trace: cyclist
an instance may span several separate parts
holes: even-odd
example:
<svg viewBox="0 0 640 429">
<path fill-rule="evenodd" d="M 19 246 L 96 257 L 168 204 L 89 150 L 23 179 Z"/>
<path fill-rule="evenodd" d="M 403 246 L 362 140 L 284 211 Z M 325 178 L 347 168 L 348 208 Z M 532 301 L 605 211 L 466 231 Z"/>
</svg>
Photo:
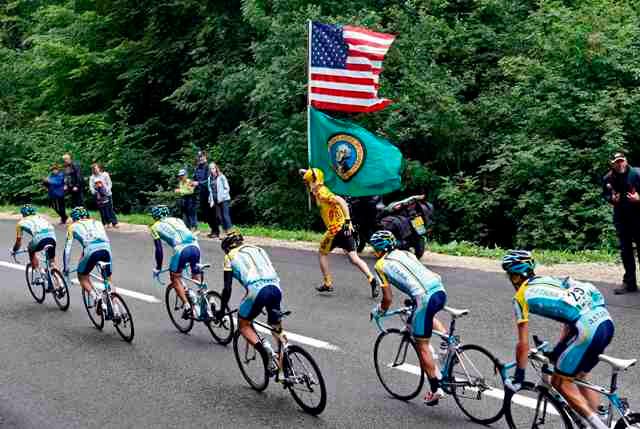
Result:
<svg viewBox="0 0 640 429">
<path fill-rule="evenodd" d="M 170 212 L 168 207 L 164 205 L 158 205 L 151 208 L 151 215 L 155 222 L 150 227 L 151 236 L 154 240 L 156 267 L 153 272 L 154 277 L 158 276 L 162 267 L 163 259 L 163 241 L 172 248 L 174 253 L 170 260 L 169 267 L 171 281 L 170 286 L 174 288 L 184 305 L 183 318 L 187 319 L 195 317 L 182 285 L 182 273 L 186 266 L 190 266 L 193 280 L 201 281 L 201 271 L 199 267 L 200 259 L 200 249 L 197 239 L 181 219 L 169 216 Z"/>
<path fill-rule="evenodd" d="M 324 174 L 321 169 L 314 168 L 299 171 L 309 191 L 319 207 L 321 216 L 327 229 L 321 241 L 319 251 L 319 262 L 323 277 L 323 284 L 316 289 L 321 292 L 330 292 L 334 290 L 332 279 L 329 269 L 329 253 L 336 247 L 341 248 L 346 252 L 351 263 L 357 267 L 366 277 L 371 287 L 372 298 L 377 297 L 379 293 L 377 279 L 373 276 L 365 262 L 358 256 L 354 239 L 352 235 L 353 229 L 350 218 L 349 207 L 343 198 L 332 193 L 324 183 Z"/>
<path fill-rule="evenodd" d="M 52 267 L 55 267 L 56 239 L 54 228 L 45 218 L 37 214 L 37 209 L 29 204 L 25 204 L 20 211 L 23 218 L 19 220 L 16 226 L 16 239 L 12 251 L 13 256 L 20 248 L 22 243 L 23 232 L 31 236 L 31 241 L 27 247 L 31 265 L 34 271 L 39 269 L 39 261 L 37 257 L 37 253 L 43 250 L 46 246 L 50 246 L 46 256 Z"/>
<path fill-rule="evenodd" d="M 430 389 L 425 395 L 424 402 L 430 406 L 436 405 L 444 395 L 438 376 L 438 372 L 429 347 L 429 342 L 434 328 L 442 333 L 446 333 L 446 327 L 434 316 L 445 307 L 447 296 L 440 276 L 426 268 L 416 257 L 412 252 L 396 249 L 397 244 L 393 232 L 382 230 L 374 233 L 371 237 L 370 242 L 378 259 L 375 266 L 375 270 L 379 278 L 382 290 L 382 302 L 373 308 L 372 317 L 377 319 L 383 316 L 392 303 L 392 293 L 390 284 L 411 298 L 415 309 L 410 318 L 412 335 L 416 341 L 421 367 L 428 377 Z"/>
<path fill-rule="evenodd" d="M 281 305 L 282 295 L 280 287 L 280 280 L 266 252 L 260 247 L 245 244 L 242 234 L 237 230 L 231 230 L 221 242 L 221 247 L 225 254 L 224 265 L 224 288 L 222 294 L 222 307 L 217 311 L 216 318 L 220 321 L 231 296 L 233 279 L 238 280 L 245 289 L 246 293 L 240 304 L 238 312 L 239 330 L 246 340 L 260 352 L 266 362 L 270 362 L 270 368 L 272 372 L 277 370 L 271 357 L 275 354 L 268 341 L 260 342 L 254 330 L 251 323 L 261 312 L 264 307 L 267 312 L 268 322 L 275 331 L 273 337 L 278 345 L 283 330 L 281 320 Z M 278 361 L 282 358 L 278 356 Z"/>
<path fill-rule="evenodd" d="M 98 298 L 91 285 L 90 274 L 91 272 L 99 262 L 112 263 L 112 256 L 110 242 L 102 223 L 90 218 L 89 212 L 83 206 L 79 206 L 72 209 L 70 216 L 73 222 L 67 226 L 67 234 L 64 251 L 64 272 L 66 277 L 69 273 L 69 266 L 73 241 L 77 240 L 80 244 L 82 248 L 82 254 L 77 266 L 77 272 L 78 280 L 82 288 L 87 292 L 89 299 L 86 307 L 91 308 Z M 105 273 L 110 281 L 111 273 L 111 265 L 109 265 Z M 99 315 L 101 311 L 101 306 L 96 304 L 96 310 Z"/>
<path fill-rule="evenodd" d="M 516 348 L 517 367 L 514 379 L 507 381 L 507 387 L 516 392 L 524 380 L 529 348 L 529 313 L 563 323 L 560 340 L 550 356 L 555 367 L 551 382 L 554 387 L 580 415 L 586 419 L 591 427 L 601 429 L 607 428 L 595 411 L 599 404 L 599 397 L 597 393 L 584 388 L 579 388 L 572 382 L 574 378 L 585 380 L 598 362 L 598 357 L 610 343 L 614 333 L 614 325 L 606 308 L 603 296 L 599 290 L 589 283 L 577 282 L 570 278 L 538 277 L 534 272 L 536 264 L 530 251 L 512 250 L 502 259 L 502 265 L 515 289 L 514 304 L 518 333 L 518 342 Z"/>
</svg>

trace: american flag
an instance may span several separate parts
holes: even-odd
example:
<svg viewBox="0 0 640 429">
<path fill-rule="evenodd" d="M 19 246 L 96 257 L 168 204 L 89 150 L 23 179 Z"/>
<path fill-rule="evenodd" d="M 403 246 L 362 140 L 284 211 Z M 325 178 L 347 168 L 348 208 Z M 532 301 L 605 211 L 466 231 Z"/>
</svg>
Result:
<svg viewBox="0 0 640 429">
<path fill-rule="evenodd" d="M 389 99 L 378 98 L 379 76 L 382 70 L 382 61 L 396 36 L 372 31 L 360 27 L 331 25 L 313 22 L 311 31 L 309 96 L 311 105 L 319 109 L 355 112 L 371 112 L 381 110 L 391 103 Z"/>
</svg>

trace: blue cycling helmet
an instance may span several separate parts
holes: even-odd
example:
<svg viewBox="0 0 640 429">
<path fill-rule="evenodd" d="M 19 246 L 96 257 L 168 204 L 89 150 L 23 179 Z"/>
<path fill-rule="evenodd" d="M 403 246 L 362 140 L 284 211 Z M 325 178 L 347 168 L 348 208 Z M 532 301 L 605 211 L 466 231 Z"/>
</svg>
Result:
<svg viewBox="0 0 640 429">
<path fill-rule="evenodd" d="M 508 254 L 503 257 L 502 262 L 502 268 L 509 274 L 518 274 L 527 277 L 533 274 L 536 264 L 530 251 L 522 250 L 510 250 Z"/>
<path fill-rule="evenodd" d="M 83 207 L 79 206 L 72 209 L 70 215 L 73 221 L 77 221 L 84 218 L 88 218 L 89 214 L 87 210 Z"/>
<path fill-rule="evenodd" d="M 393 250 L 397 247 L 396 239 L 393 233 L 387 230 L 381 230 L 374 233 L 371 237 L 369 241 L 371 245 L 376 252 L 389 252 Z"/>
<path fill-rule="evenodd" d="M 169 208 L 165 205 L 159 205 L 152 207 L 150 211 L 151 215 L 154 220 L 159 220 L 169 216 L 170 212 Z"/>
<path fill-rule="evenodd" d="M 24 217 L 25 217 L 37 214 L 36 213 L 36 208 L 35 208 L 30 204 L 25 204 L 20 210 L 21 215 Z"/>
</svg>

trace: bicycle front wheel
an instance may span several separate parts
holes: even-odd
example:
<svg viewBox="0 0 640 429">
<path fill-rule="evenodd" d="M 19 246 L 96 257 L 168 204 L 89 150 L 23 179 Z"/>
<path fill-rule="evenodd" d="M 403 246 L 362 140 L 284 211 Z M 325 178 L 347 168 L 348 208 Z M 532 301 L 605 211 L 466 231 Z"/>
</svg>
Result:
<svg viewBox="0 0 640 429">
<path fill-rule="evenodd" d="M 443 381 L 443 387 L 452 394 L 461 411 L 474 422 L 487 425 L 499 420 L 503 414 L 503 402 L 504 395 L 502 390 L 503 382 L 500 372 L 500 365 L 497 359 L 482 347 L 475 345 L 463 345 L 458 349 L 449 366 L 449 370 Z"/>
<path fill-rule="evenodd" d="M 374 346 L 374 362 L 377 375 L 384 388 L 395 398 L 403 400 L 410 400 L 419 395 L 424 384 L 425 375 L 421 368 L 415 343 L 408 334 L 397 329 L 390 329 L 379 335 Z"/>
<path fill-rule="evenodd" d="M 30 293 L 37 303 L 43 303 L 45 299 L 45 283 L 40 275 L 34 271 L 30 263 L 26 265 L 25 271 L 25 275 L 28 288 Z"/>
<path fill-rule="evenodd" d="M 208 321 L 206 325 L 214 339 L 221 345 L 227 345 L 232 341 L 234 332 L 234 318 L 230 315 L 225 315 L 221 321 Z M 206 295 L 207 304 L 211 310 L 212 314 L 214 314 L 222 307 L 222 298 L 216 291 L 209 291 Z M 223 310 L 227 313 L 229 313 L 229 309 L 228 307 Z"/>
<path fill-rule="evenodd" d="M 104 315 L 102 311 L 97 315 L 97 309 L 101 304 L 100 299 L 96 299 L 92 306 L 90 307 L 91 298 L 84 288 L 82 288 L 82 298 L 85 308 L 90 320 L 97 329 L 102 330 L 104 326 Z"/>
<path fill-rule="evenodd" d="M 287 349 L 285 356 L 284 370 L 284 374 L 286 378 L 285 382 L 292 396 L 298 405 L 309 414 L 318 415 L 325 409 L 326 405 L 327 396 L 325 383 L 321 372 L 317 364 L 310 354 L 300 347 L 295 345 L 290 345 Z"/>
<path fill-rule="evenodd" d="M 70 297 L 68 287 L 66 281 L 64 277 L 60 271 L 56 269 L 51 269 L 51 281 L 53 285 L 54 289 L 53 294 L 54 299 L 60 310 L 64 311 L 68 310 L 70 303 Z"/>
<path fill-rule="evenodd" d="M 233 347 L 236 360 L 243 376 L 252 388 L 257 391 L 263 391 L 267 388 L 269 381 L 269 376 L 266 362 L 264 357 L 242 336 L 239 330 L 235 332 L 233 343 Z"/>
<path fill-rule="evenodd" d="M 525 382 L 520 390 L 514 395 L 508 392 L 505 399 L 505 417 L 508 424 L 511 429 L 541 429 L 545 428 L 562 429 L 572 429 L 572 424 L 563 407 L 556 399 L 552 397 L 546 389 L 537 388 L 533 383 Z"/>
<path fill-rule="evenodd" d="M 132 342 L 135 334 L 135 330 L 132 316 L 125 302 L 120 295 L 112 291 L 111 296 L 112 305 L 114 316 L 114 326 L 121 337 L 127 342 Z"/>
<path fill-rule="evenodd" d="M 170 285 L 166 288 L 165 299 L 166 308 L 172 322 L 179 332 L 186 334 L 193 328 L 194 322 L 193 318 L 183 319 L 184 309 L 184 304 L 178 295 L 175 288 Z"/>
</svg>

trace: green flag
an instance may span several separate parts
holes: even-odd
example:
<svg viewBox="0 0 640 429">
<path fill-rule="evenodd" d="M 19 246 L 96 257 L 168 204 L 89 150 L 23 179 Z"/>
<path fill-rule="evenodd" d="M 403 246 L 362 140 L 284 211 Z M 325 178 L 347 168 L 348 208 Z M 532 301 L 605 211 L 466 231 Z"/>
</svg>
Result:
<svg viewBox="0 0 640 429">
<path fill-rule="evenodd" d="M 381 195 L 397 190 L 401 187 L 401 177 L 402 155 L 399 149 L 388 141 L 373 134 L 350 121 L 335 119 L 313 108 L 310 108 L 310 166 L 320 168 L 324 172 L 326 185 L 336 194 L 356 197 L 360 196 Z"/>
</svg>

